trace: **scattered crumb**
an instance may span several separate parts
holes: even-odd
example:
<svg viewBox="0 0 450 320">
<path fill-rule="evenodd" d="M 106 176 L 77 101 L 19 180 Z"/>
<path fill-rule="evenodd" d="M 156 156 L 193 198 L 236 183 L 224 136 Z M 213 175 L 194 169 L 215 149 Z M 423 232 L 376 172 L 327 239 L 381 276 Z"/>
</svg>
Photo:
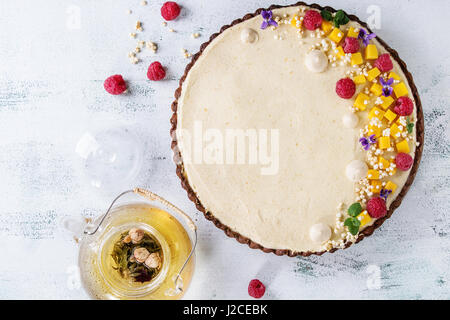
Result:
<svg viewBox="0 0 450 320">
<path fill-rule="evenodd" d="M 176 32 L 174 29 L 170 28 L 169 31 L 170 32 L 174 33 L 175 32 Z"/>
<path fill-rule="evenodd" d="M 163 21 L 162 24 L 163 26 L 167 26 L 167 22 Z"/>
<path fill-rule="evenodd" d="M 132 14 L 132 10 L 129 9 L 125 12 L 128 14 Z"/>
<path fill-rule="evenodd" d="M 150 41 L 149 41 L 147 42 L 146 43 L 146 47 L 151 50 L 154 52 L 152 53 L 156 53 L 156 52 L 158 48 L 157 44 Z"/>
<path fill-rule="evenodd" d="M 131 33 L 129 34 L 131 38 L 136 38 L 136 33 Z"/>
<path fill-rule="evenodd" d="M 141 4 L 143 6 L 147 5 L 147 1 L 141 1 L 140 5 Z"/>
<path fill-rule="evenodd" d="M 191 36 L 195 39 L 200 37 L 200 34 L 198 33 L 193 33 Z"/>
<path fill-rule="evenodd" d="M 135 26 L 136 30 L 141 31 L 143 31 L 142 25 L 143 24 L 139 21 L 136 22 L 136 28 Z"/>
</svg>

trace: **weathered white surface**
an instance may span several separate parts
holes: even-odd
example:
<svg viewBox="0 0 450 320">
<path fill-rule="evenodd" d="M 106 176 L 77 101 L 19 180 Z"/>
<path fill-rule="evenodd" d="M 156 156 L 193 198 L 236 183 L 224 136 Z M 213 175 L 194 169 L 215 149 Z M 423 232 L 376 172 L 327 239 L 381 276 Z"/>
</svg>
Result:
<svg viewBox="0 0 450 320">
<path fill-rule="evenodd" d="M 17 0 L 0 2 L 0 59 L 0 237 L 0 298 L 67 299 L 88 298 L 76 283 L 77 244 L 61 230 L 60 221 L 63 217 L 95 216 L 101 213 L 112 198 L 111 194 L 99 192 L 92 188 L 81 173 L 79 161 L 74 151 L 76 143 L 84 131 L 100 124 L 116 125 L 125 124 L 140 134 L 146 142 L 146 159 L 152 169 L 145 168 L 135 184 L 145 186 L 172 201 L 192 215 L 199 224 L 200 235 L 196 275 L 186 298 L 247 298 L 247 283 L 256 276 L 268 286 L 266 298 L 345 298 L 381 299 L 450 298 L 450 232 L 450 137 L 448 104 L 450 99 L 450 53 L 446 24 L 449 1 L 430 1 L 427 7 L 421 1 L 332 1 L 334 7 L 344 9 L 366 19 L 369 5 L 378 5 L 381 10 L 381 29 L 376 32 L 396 48 L 413 73 L 422 98 L 426 121 L 426 143 L 422 164 L 415 182 L 400 209 L 371 237 L 350 249 L 321 257 L 299 258 L 278 257 L 251 250 L 229 238 L 202 217 L 187 198 L 174 172 L 169 133 L 170 103 L 179 78 L 187 62 L 180 52 L 183 47 L 194 53 L 207 36 L 229 22 L 273 1 L 201 0 L 178 1 L 185 7 L 179 20 L 169 24 L 178 32 L 170 33 L 162 26 L 159 8 L 163 1 L 150 0 L 147 6 L 139 6 L 140 0 L 126 1 L 98 0 L 94 1 Z M 169 67 L 168 80 L 153 84 L 146 80 L 146 68 L 153 58 L 147 57 L 139 65 L 130 65 L 125 54 L 134 48 L 135 42 L 128 37 L 138 18 L 144 23 L 144 40 L 153 40 L 159 43 L 157 59 Z M 106 94 L 101 83 L 108 75 L 120 73 L 129 81 L 130 93 L 119 98 Z M 70 18 L 80 12 L 80 26 Z M 190 35 L 199 31 L 203 36 L 193 40 Z M 325 5 L 331 1 L 317 1 Z M 132 15 L 125 14 L 130 7 Z"/>
</svg>

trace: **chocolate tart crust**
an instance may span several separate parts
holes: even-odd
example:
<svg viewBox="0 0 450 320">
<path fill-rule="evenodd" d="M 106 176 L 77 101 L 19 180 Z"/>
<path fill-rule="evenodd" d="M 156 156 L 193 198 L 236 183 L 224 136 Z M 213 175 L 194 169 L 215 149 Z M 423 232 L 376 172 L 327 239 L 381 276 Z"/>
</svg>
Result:
<svg viewBox="0 0 450 320">
<path fill-rule="evenodd" d="M 289 5 L 273 5 L 266 9 L 260 8 L 253 13 L 246 14 L 243 18 L 234 20 L 231 24 L 222 26 L 219 32 L 212 34 L 209 40 L 201 45 L 199 52 L 193 56 L 191 62 L 187 65 L 184 73 L 179 82 L 179 86 L 174 93 L 175 99 L 171 106 L 173 114 L 170 120 L 171 124 L 171 129 L 170 131 L 172 139 L 171 147 L 174 153 L 174 160 L 177 166 L 176 172 L 181 181 L 181 185 L 186 191 L 189 198 L 196 206 L 196 208 L 204 214 L 205 218 L 213 222 L 215 226 L 224 231 L 227 236 L 234 238 L 239 242 L 243 244 L 247 244 L 251 249 L 259 249 L 267 253 L 273 253 L 280 256 L 287 255 L 291 257 L 300 256 L 321 255 L 327 252 L 333 253 L 339 249 L 335 248 L 328 251 L 314 252 L 309 251 L 305 252 L 301 252 L 284 249 L 277 249 L 267 248 L 236 232 L 222 223 L 210 212 L 205 209 L 191 187 L 185 174 L 181 155 L 178 148 L 176 136 L 178 100 L 181 94 L 183 82 L 185 81 L 188 73 L 208 45 L 221 33 L 227 29 L 235 25 L 259 15 L 262 10 L 272 10 L 280 8 L 296 6 L 307 6 L 316 9 L 321 10 L 325 9 L 331 12 L 338 11 L 328 6 L 324 7 L 317 4 L 307 4 L 303 2 L 299 2 Z M 361 231 L 355 243 L 359 242 L 371 234 L 387 220 L 400 205 L 403 199 L 413 182 L 418 170 L 423 150 L 424 132 L 424 125 L 423 112 L 420 98 L 411 74 L 407 69 L 406 63 L 399 57 L 398 53 L 377 36 L 377 39 L 399 64 L 406 77 L 412 92 L 415 101 L 417 117 L 416 122 L 416 141 L 420 143 L 416 148 L 415 153 L 414 162 L 407 180 L 401 191 L 397 197 L 391 204 L 386 216 L 375 221 L 374 224 Z M 359 23 L 371 33 L 370 28 L 356 16 L 347 14 L 350 19 Z M 352 242 L 346 241 L 345 248 L 351 246 Z"/>
</svg>

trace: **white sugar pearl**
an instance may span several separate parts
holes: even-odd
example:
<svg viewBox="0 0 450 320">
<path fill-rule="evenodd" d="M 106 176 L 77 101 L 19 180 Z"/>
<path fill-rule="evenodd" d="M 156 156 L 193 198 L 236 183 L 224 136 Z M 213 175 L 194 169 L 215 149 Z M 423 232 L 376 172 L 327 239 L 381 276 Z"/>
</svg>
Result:
<svg viewBox="0 0 450 320">
<path fill-rule="evenodd" d="M 307 67 L 311 72 L 318 73 L 325 71 L 328 65 L 328 59 L 326 55 L 323 51 L 319 50 L 313 50 L 307 54 L 305 59 L 305 63 Z"/>
<path fill-rule="evenodd" d="M 368 167 L 366 163 L 362 161 L 358 160 L 352 160 L 346 167 L 346 177 L 351 181 L 356 182 L 367 176 L 368 171 Z"/>
<path fill-rule="evenodd" d="M 345 128 L 355 128 L 357 125 L 359 121 L 359 120 L 358 116 L 354 113 L 347 113 L 342 117 L 342 121 Z"/>
<path fill-rule="evenodd" d="M 254 30 L 250 28 L 244 28 L 241 32 L 241 41 L 244 43 L 255 43 L 259 38 L 258 33 Z"/>
<path fill-rule="evenodd" d="M 318 223 L 310 227 L 309 233 L 310 235 L 311 240 L 316 243 L 324 243 L 324 242 L 329 240 L 331 236 L 331 231 L 330 227 L 322 223 Z"/>
</svg>

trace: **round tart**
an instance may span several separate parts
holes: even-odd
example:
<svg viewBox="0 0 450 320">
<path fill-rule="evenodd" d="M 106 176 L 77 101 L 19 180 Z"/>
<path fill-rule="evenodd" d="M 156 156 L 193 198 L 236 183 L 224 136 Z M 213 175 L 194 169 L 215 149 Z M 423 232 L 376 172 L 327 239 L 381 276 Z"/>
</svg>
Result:
<svg viewBox="0 0 450 320">
<path fill-rule="evenodd" d="M 179 177 L 190 198 L 204 215 L 228 235 L 253 248 L 288 256 L 319 254 L 345 248 L 369 235 L 387 219 L 399 205 L 414 179 L 422 153 L 423 131 L 423 118 L 420 100 L 411 75 L 397 53 L 392 49 L 355 16 L 327 7 L 299 3 L 289 6 L 273 6 L 268 9 L 260 9 L 223 27 L 204 44 L 188 66 L 175 94 L 176 100 L 172 106 L 172 147 Z"/>
</svg>

